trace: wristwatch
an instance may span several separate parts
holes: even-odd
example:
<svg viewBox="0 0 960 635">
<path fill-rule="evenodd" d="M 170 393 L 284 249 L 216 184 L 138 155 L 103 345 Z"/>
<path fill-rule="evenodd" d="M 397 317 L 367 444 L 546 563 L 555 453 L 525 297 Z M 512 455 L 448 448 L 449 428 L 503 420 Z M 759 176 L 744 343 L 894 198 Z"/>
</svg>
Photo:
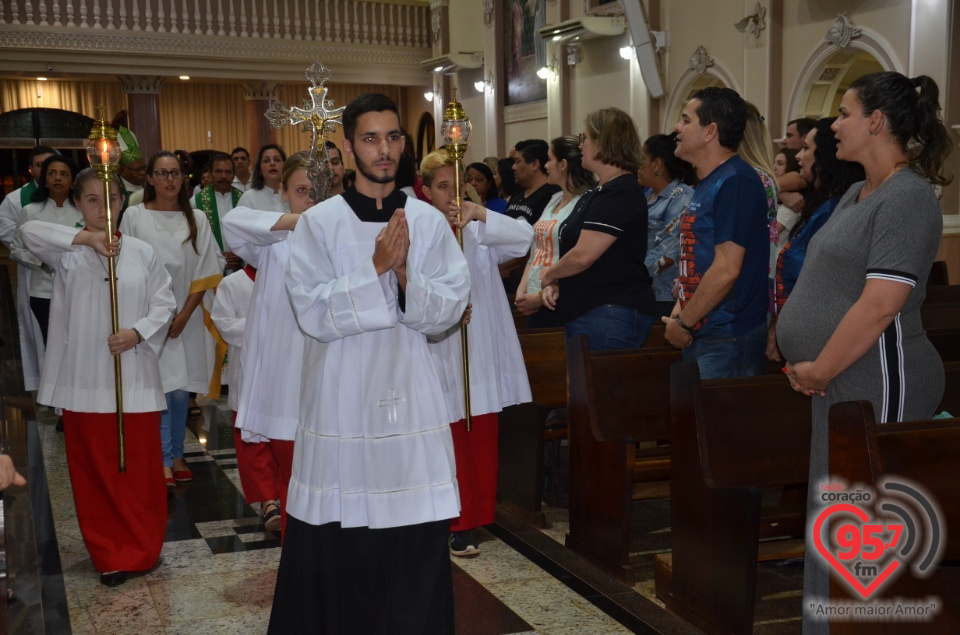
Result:
<svg viewBox="0 0 960 635">
<path fill-rule="evenodd" d="M 694 327 L 688 325 L 684 323 L 679 314 L 675 316 L 675 320 L 681 328 L 691 333 L 694 331 Z"/>
</svg>

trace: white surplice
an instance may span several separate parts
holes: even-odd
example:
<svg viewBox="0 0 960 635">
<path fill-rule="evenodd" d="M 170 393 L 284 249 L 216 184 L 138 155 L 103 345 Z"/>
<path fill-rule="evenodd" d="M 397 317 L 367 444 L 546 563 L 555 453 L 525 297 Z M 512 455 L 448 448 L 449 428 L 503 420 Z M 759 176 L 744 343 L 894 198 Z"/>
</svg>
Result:
<svg viewBox="0 0 960 635">
<path fill-rule="evenodd" d="M 193 210 L 197 228 L 197 252 L 189 239 L 189 227 L 182 211 L 159 211 L 146 209 L 143 204 L 126 209 L 119 228 L 123 234 L 139 238 L 152 246 L 171 278 L 178 312 L 192 293 L 215 289 L 222 277 L 222 267 L 217 256 L 222 257 L 206 218 L 202 212 Z M 165 392 L 180 389 L 206 394 L 209 389 L 214 366 L 215 352 L 214 340 L 204 323 L 204 309 L 198 305 L 178 338 L 167 339 L 160 354 L 161 375 Z"/>
<path fill-rule="evenodd" d="M 17 266 L 17 291 L 16 306 L 21 355 L 21 363 L 25 390 L 32 391 L 39 389 L 39 385 L 44 348 L 41 329 L 29 305 L 29 290 L 31 271 L 28 267 Z M 0 203 L 0 242 L 10 250 L 22 211 L 22 187 L 8 194 Z"/>
<path fill-rule="evenodd" d="M 533 237 L 533 227 L 523 219 L 515 219 L 488 211 L 486 222 L 473 221 L 463 228 L 464 254 L 470 270 L 472 315 L 467 329 L 471 395 L 471 415 L 478 415 L 499 412 L 505 407 L 532 401 L 528 378 L 515 326 L 498 267 L 499 263 L 528 254 Z M 444 387 L 450 423 L 464 419 L 464 386 L 460 325 L 455 325 L 441 335 L 428 339 L 430 352 Z"/>
<path fill-rule="evenodd" d="M 32 270 L 29 285 L 29 297 L 44 298 L 50 299 L 53 286 L 53 273 L 47 267 L 43 267 L 42 261 L 24 245 L 19 230 L 28 221 L 37 220 L 61 225 L 72 228 L 82 226 L 83 222 L 82 215 L 69 198 L 65 201 L 63 205 L 58 207 L 53 199 L 49 198 L 42 202 L 32 203 L 24 207 L 19 218 L 17 229 L 14 235 L 11 247 L 11 258 L 19 264 Z"/>
<path fill-rule="evenodd" d="M 246 189 L 238 201 L 237 207 L 245 207 L 256 210 L 265 211 L 281 212 L 285 213 L 289 211 L 289 207 L 284 200 L 280 191 L 274 192 L 268 185 L 260 189 Z"/>
<path fill-rule="evenodd" d="M 383 528 L 419 524 L 458 516 L 459 502 L 451 434 L 441 383 L 427 349 L 426 336 L 441 333 L 458 323 L 466 307 L 470 282 L 466 263 L 446 220 L 430 206 L 410 198 L 403 202 L 410 236 L 406 292 L 400 297 L 397 278 L 391 270 L 378 277 L 372 261 L 376 238 L 386 222 L 362 222 L 341 194 L 304 212 L 290 241 L 290 255 L 286 283 L 297 319 L 306 336 L 301 394 L 301 424 L 297 432 L 288 503 L 288 514 L 315 526 L 338 521 L 345 527 Z M 395 206 L 384 199 L 384 210 L 389 217 Z"/>
<path fill-rule="evenodd" d="M 81 229 L 40 221 L 30 221 L 20 228 L 26 246 L 55 272 L 50 314 L 49 339 L 37 402 L 78 412 L 101 413 L 116 411 L 114 365 L 107 341 L 112 332 L 110 289 L 107 279 L 107 260 L 92 249 L 71 244 Z M 157 412 L 166 408 L 157 358 L 176 307 L 171 289 L 169 276 L 149 245 L 132 237 L 123 236 L 116 264 L 119 327 L 136 329 L 145 340 L 121 355 L 124 412 Z"/>
<path fill-rule="evenodd" d="M 244 335 L 254 286 L 254 282 L 244 269 L 225 276 L 218 286 L 210 313 L 210 317 L 224 341 L 228 344 L 228 364 L 227 383 L 229 387 L 228 405 L 233 412 L 238 410 L 243 377 L 242 352 Z"/>
<path fill-rule="evenodd" d="M 281 213 L 237 207 L 223 221 L 222 227 L 225 244 L 243 260 L 258 269 L 243 346 L 244 376 L 236 423 L 244 441 L 252 442 L 270 439 L 294 441 L 299 423 L 300 405 L 300 382 L 305 342 L 286 291 L 285 276 L 289 255 L 288 231 L 270 231 L 281 217 Z"/>
</svg>

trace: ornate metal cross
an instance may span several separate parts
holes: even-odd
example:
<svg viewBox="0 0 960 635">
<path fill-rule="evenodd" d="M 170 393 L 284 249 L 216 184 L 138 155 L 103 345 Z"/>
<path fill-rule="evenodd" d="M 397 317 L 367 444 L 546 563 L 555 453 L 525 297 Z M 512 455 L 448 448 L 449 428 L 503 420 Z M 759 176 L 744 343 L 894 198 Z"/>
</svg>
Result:
<svg viewBox="0 0 960 635">
<path fill-rule="evenodd" d="M 320 62 L 316 61 L 305 71 L 304 76 L 312 84 L 309 90 L 310 100 L 304 100 L 302 107 L 288 107 L 279 101 L 274 101 L 265 113 L 266 117 L 274 127 L 280 128 L 288 124 L 296 125 L 304 123 L 304 131 L 310 130 L 312 134 L 310 157 L 313 163 L 307 174 L 314 185 L 310 196 L 319 203 L 329 197 L 330 181 L 332 175 L 326 143 L 326 133 L 335 131 L 335 125 L 342 125 L 342 118 L 343 107 L 334 108 L 334 100 L 326 98 L 328 91 L 326 83 L 332 76 L 332 72 Z"/>
</svg>

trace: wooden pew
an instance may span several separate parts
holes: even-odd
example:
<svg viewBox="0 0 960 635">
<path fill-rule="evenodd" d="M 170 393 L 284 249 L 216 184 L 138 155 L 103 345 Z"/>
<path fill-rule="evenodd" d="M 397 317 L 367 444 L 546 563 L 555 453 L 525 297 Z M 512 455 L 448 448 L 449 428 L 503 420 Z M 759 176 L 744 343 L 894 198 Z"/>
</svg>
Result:
<svg viewBox="0 0 960 635">
<path fill-rule="evenodd" d="M 760 535 L 789 534 L 803 529 L 795 521 L 789 527 L 773 528 L 785 517 L 761 515 L 760 488 L 805 484 L 808 476 L 811 421 L 810 401 L 792 390 L 782 374 L 748 378 L 700 381 L 697 364 L 686 361 L 671 367 L 671 487 L 674 494 L 671 501 L 672 552 L 655 559 L 657 594 L 670 610 L 708 633 L 751 633 L 758 559 L 767 559 L 759 546 Z M 781 542 L 776 548 L 782 557 L 802 555 L 802 541 L 793 541 L 785 551 Z"/>
<path fill-rule="evenodd" d="M 546 441 L 567 439 L 569 430 L 563 421 L 547 426 L 546 419 L 550 411 L 567 407 L 567 362 L 564 332 L 562 328 L 522 329 L 518 334 L 530 383 L 533 403 L 506 408 L 500 415 L 499 448 L 498 503 L 507 510 L 539 527 L 546 526 L 542 505 L 544 474 L 544 445 Z M 659 347 L 665 345 L 663 324 L 655 324 L 644 347 Z"/>
<path fill-rule="evenodd" d="M 544 443 L 547 438 L 546 417 L 549 410 L 566 407 L 566 365 L 565 336 L 562 328 L 532 329 L 517 331 L 530 384 L 533 402 L 509 407 L 500 412 L 499 443 L 498 503 L 507 510 L 539 527 L 546 525 L 541 503 L 543 491 L 544 470 L 543 453 Z M 549 432 L 551 438 L 566 437 L 566 426 Z"/>
<path fill-rule="evenodd" d="M 831 632 L 841 635 L 857 633 L 883 634 L 924 632 L 960 633 L 960 538 L 960 490 L 957 486 L 957 468 L 960 463 L 960 419 L 949 419 L 877 424 L 871 403 L 864 401 L 835 404 L 830 411 L 830 474 L 838 476 L 851 485 L 861 483 L 873 489 L 881 500 L 890 497 L 876 484 L 887 475 L 904 477 L 922 486 L 937 503 L 941 527 L 947 528 L 940 537 L 947 542 L 941 557 L 943 562 L 928 579 L 918 579 L 912 570 L 905 571 L 889 586 L 872 596 L 870 600 L 899 598 L 922 600 L 930 596 L 938 596 L 939 613 L 932 622 L 903 622 L 831 623 Z M 947 386 L 941 408 L 955 414 L 960 413 L 960 363 L 945 364 Z M 924 513 L 919 506 L 906 503 L 919 527 L 917 538 L 922 544 L 927 535 L 923 522 Z M 848 600 L 852 597 L 846 586 L 831 579 L 831 598 Z M 916 547 L 908 556 L 908 564 L 919 560 L 926 551 Z"/>
<path fill-rule="evenodd" d="M 945 285 L 941 286 L 928 286 L 925 290 L 924 304 L 934 304 L 948 302 L 960 302 L 960 285 Z"/>
<path fill-rule="evenodd" d="M 680 359 L 680 350 L 670 347 L 647 347 L 640 349 L 590 352 L 587 338 L 583 336 L 567 342 L 568 414 L 570 441 L 570 529 L 566 539 L 566 546 L 626 583 L 633 584 L 634 576 L 629 560 L 630 508 L 635 497 L 662 497 L 668 495 L 669 448 L 659 447 L 637 451 L 635 442 L 669 439 L 668 389 L 670 365 Z"/>
</svg>

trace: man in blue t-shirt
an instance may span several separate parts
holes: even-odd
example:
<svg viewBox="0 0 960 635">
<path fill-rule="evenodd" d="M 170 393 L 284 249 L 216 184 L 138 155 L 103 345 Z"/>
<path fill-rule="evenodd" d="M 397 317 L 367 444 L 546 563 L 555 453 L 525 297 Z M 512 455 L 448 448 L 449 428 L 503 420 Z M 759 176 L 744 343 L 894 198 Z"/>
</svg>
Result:
<svg viewBox="0 0 960 635">
<path fill-rule="evenodd" d="M 667 341 L 683 350 L 684 359 L 698 361 L 702 378 L 749 376 L 763 374 L 767 322 L 769 241 L 765 190 L 755 170 L 736 154 L 744 132 L 746 119 L 745 102 L 735 91 L 725 88 L 707 88 L 697 92 L 686 105 L 676 129 L 678 133 L 676 155 L 696 166 L 700 182 L 682 218 L 679 287 L 679 299 L 670 318 L 664 318 Z"/>
</svg>

